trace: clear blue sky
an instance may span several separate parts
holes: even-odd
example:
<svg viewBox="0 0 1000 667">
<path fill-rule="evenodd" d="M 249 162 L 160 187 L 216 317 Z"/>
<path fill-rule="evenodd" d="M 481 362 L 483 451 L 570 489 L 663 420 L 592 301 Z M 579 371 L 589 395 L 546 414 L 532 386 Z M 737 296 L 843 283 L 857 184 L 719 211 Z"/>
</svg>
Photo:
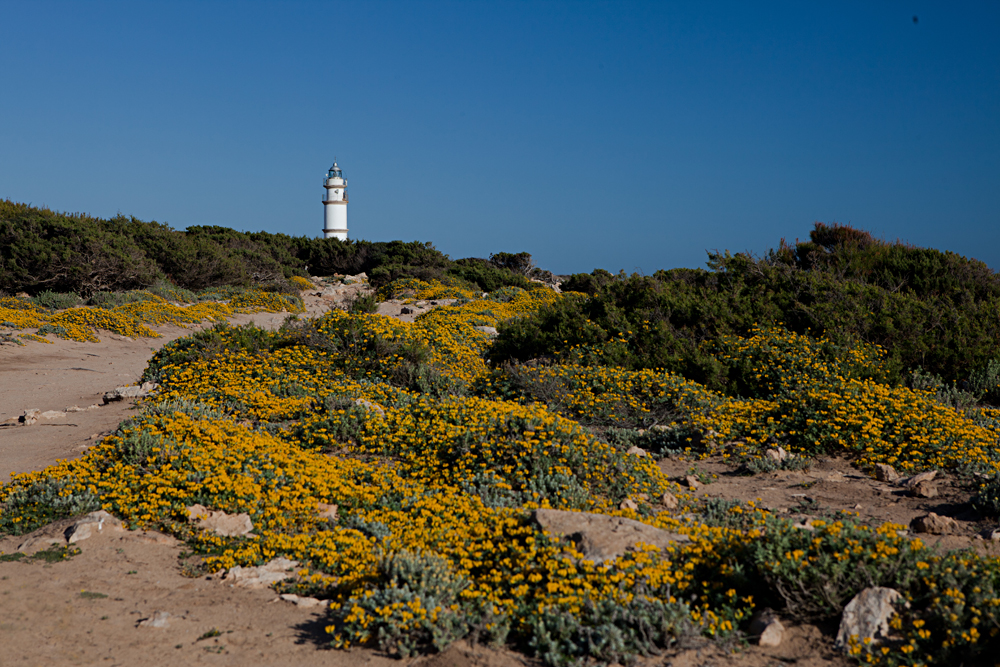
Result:
<svg viewBox="0 0 1000 667">
<path fill-rule="evenodd" d="M 322 177 L 336 156 L 349 182 L 349 227 L 354 238 L 428 240 L 454 258 L 524 250 L 555 272 L 704 266 L 706 249 L 763 252 L 783 238 L 805 238 L 815 221 L 848 223 L 887 238 L 959 252 L 1000 268 L 1000 3 L 856 2 L 456 2 L 0 2 L 0 197 L 100 216 L 122 213 L 183 228 L 197 223 L 316 236 L 322 225 Z"/>
</svg>

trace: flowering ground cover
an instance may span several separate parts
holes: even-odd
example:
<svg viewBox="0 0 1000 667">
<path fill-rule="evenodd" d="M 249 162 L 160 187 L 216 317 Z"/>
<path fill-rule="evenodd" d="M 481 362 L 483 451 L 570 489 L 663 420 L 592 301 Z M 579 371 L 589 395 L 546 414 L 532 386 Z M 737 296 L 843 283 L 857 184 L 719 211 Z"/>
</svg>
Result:
<svg viewBox="0 0 1000 667">
<path fill-rule="evenodd" d="M 490 366 L 491 336 L 478 327 L 499 327 L 564 297 L 542 286 L 502 288 L 487 295 L 408 279 L 383 288 L 382 298 L 455 301 L 407 323 L 376 315 L 333 311 L 317 320 L 288 321 L 279 332 L 221 326 L 166 345 L 151 361 L 144 377 L 162 386 L 143 412 L 78 459 L 17 477 L 0 489 L 0 531 L 21 534 L 55 518 L 102 507 L 135 527 L 154 527 L 184 538 L 210 571 L 286 556 L 302 564 L 288 591 L 327 599 L 332 646 L 373 645 L 399 655 L 443 648 L 460 637 L 512 645 L 556 666 L 585 660 L 626 663 L 695 634 L 737 642 L 755 609 L 770 606 L 797 620 L 836 620 L 847 601 L 866 586 L 891 586 L 905 596 L 892 623 L 897 638 L 876 647 L 857 643 L 849 650 L 861 661 L 883 664 L 945 664 L 993 654 L 1000 648 L 1000 562 L 965 552 L 942 554 L 927 548 L 898 525 L 865 526 L 848 514 L 828 517 L 805 530 L 754 505 L 698 502 L 662 473 L 654 457 L 666 451 L 693 458 L 712 452 L 746 459 L 778 444 L 804 456 L 843 452 L 864 467 L 883 462 L 914 472 L 933 467 L 993 472 L 1000 470 L 996 412 L 980 406 L 960 412 L 944 406 L 929 392 L 887 384 L 881 366 L 885 351 L 873 346 L 841 347 L 771 326 L 713 341 L 705 349 L 734 369 L 730 392 L 714 391 L 676 374 L 594 364 L 600 350 L 569 350 L 559 359 Z M 622 516 L 686 535 L 692 540 L 666 549 L 642 548 L 600 564 L 584 559 L 573 543 L 538 529 L 529 511 L 544 507 Z M 254 532 L 243 537 L 222 537 L 189 524 L 185 507 L 195 504 L 252 517 Z M 42 326 L 57 317 L 4 302 L 3 307 Z M 128 311 L 137 322 L 161 312 L 151 300 Z M 319 503 L 337 504 L 337 520 L 320 517 Z M 666 493 L 680 498 L 680 508 L 666 509 Z M 626 453 L 637 442 L 655 456 Z"/>
<path fill-rule="evenodd" d="M 155 338 L 159 335 L 146 325 L 176 324 L 181 326 L 206 321 L 222 322 L 237 313 L 272 312 L 287 311 L 293 313 L 302 312 L 301 299 L 284 294 L 243 288 L 221 295 L 219 300 L 187 304 L 172 303 L 163 297 L 149 292 L 132 292 L 130 302 L 110 308 L 102 307 L 76 307 L 57 310 L 47 308 L 28 298 L 0 297 L 0 327 L 14 330 L 37 329 L 36 334 L 26 333 L 18 336 L 25 340 L 45 340 L 40 337 L 49 334 L 71 340 L 96 342 L 98 329 L 133 338 Z"/>
</svg>

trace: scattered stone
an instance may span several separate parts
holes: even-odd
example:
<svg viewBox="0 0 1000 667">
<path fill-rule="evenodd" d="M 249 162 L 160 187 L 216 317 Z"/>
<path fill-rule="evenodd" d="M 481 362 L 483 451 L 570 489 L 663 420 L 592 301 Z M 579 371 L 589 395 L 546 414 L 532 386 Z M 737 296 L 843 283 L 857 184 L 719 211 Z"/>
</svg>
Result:
<svg viewBox="0 0 1000 667">
<path fill-rule="evenodd" d="M 924 498 L 932 498 L 938 496 L 938 492 L 936 487 L 930 480 L 921 480 L 921 481 L 909 488 L 907 492 L 911 497 Z"/>
<path fill-rule="evenodd" d="M 42 412 L 39 416 L 39 418 L 47 420 L 58 418 L 67 416 L 64 411 L 49 410 L 49 411 Z"/>
<path fill-rule="evenodd" d="M 326 519 L 332 522 L 335 522 L 337 518 L 338 504 L 330 504 L 319 502 L 318 505 L 318 516 L 323 519 Z"/>
<path fill-rule="evenodd" d="M 916 533 L 921 533 L 937 535 L 948 535 L 956 532 L 959 527 L 958 523 L 954 519 L 931 512 L 925 516 L 914 518 L 910 525 L 911 529 Z"/>
<path fill-rule="evenodd" d="M 68 544 L 72 544 L 87 539 L 96 533 L 100 533 L 104 530 L 121 531 L 125 530 L 123 523 L 116 517 L 103 510 L 99 510 L 85 515 L 77 520 L 65 530 L 64 536 Z"/>
<path fill-rule="evenodd" d="M 800 521 L 792 523 L 792 527 L 796 529 L 812 531 L 815 527 L 811 524 L 816 518 L 809 516 L 803 516 Z"/>
<path fill-rule="evenodd" d="M 879 463 L 875 465 L 875 476 L 878 481 L 888 483 L 894 483 L 898 481 L 900 477 L 899 475 L 891 465 Z"/>
<path fill-rule="evenodd" d="M 688 475 L 681 479 L 681 482 L 683 485 L 693 490 L 697 490 L 701 485 L 701 484 L 697 477 L 693 475 Z"/>
<path fill-rule="evenodd" d="M 32 425 L 36 423 L 40 417 L 41 411 L 37 409 L 29 409 L 24 411 L 22 415 L 18 419 L 19 423 L 26 425 Z"/>
<path fill-rule="evenodd" d="M 668 509 L 675 509 L 679 506 L 679 502 L 675 496 L 669 492 L 665 492 L 661 498 L 661 503 Z"/>
<path fill-rule="evenodd" d="M 638 506 L 636 502 L 629 498 L 627 498 L 621 502 L 618 509 L 624 510 L 628 509 L 633 510 L 638 510 Z"/>
<path fill-rule="evenodd" d="M 138 626 L 141 627 L 148 627 L 163 628 L 168 627 L 170 615 L 168 612 L 156 611 L 149 617 L 139 621 Z"/>
<path fill-rule="evenodd" d="M 219 511 L 212 511 L 198 503 L 187 508 L 189 521 L 196 523 L 202 528 L 223 536 L 239 536 L 249 534 L 253 529 L 253 525 L 249 514 L 243 513 L 232 515 Z"/>
<path fill-rule="evenodd" d="M 87 410 L 85 409 L 75 405 L 66 408 L 65 411 L 66 413 L 70 413 L 83 412 Z"/>
<path fill-rule="evenodd" d="M 784 448 L 779 446 L 777 449 L 767 449 L 765 452 L 765 457 L 777 463 L 782 463 L 792 457 Z"/>
<path fill-rule="evenodd" d="M 910 477 L 898 479 L 895 485 L 909 489 L 924 481 L 930 481 L 934 479 L 939 471 L 933 470 L 915 475 Z"/>
<path fill-rule="evenodd" d="M 637 446 L 631 446 L 626 452 L 626 454 L 634 455 L 640 457 L 645 457 L 649 456 L 647 451 Z"/>
<path fill-rule="evenodd" d="M 852 639 L 861 645 L 866 645 L 865 640 L 869 640 L 868 647 L 876 645 L 890 636 L 889 621 L 895 613 L 894 602 L 903 598 L 895 589 L 881 587 L 865 588 L 849 602 L 844 609 L 835 644 L 836 648 L 846 652 L 850 649 Z"/>
<path fill-rule="evenodd" d="M 310 608 L 325 604 L 324 601 L 316 598 L 308 597 L 301 597 L 294 594 L 283 594 L 278 597 L 283 600 L 294 603 L 297 607 Z"/>
<path fill-rule="evenodd" d="M 104 394 L 102 402 L 106 405 L 112 402 L 121 401 L 127 399 L 136 399 L 146 397 L 158 388 L 158 384 L 151 382 L 147 382 L 137 386 L 126 386 L 118 387 L 111 391 Z"/>
<path fill-rule="evenodd" d="M 674 544 L 689 542 L 689 538 L 685 535 L 670 532 L 627 518 L 588 513 L 546 509 L 532 511 L 531 519 L 542 529 L 554 535 L 564 535 L 575 543 L 576 548 L 586 560 L 597 563 L 616 558 L 641 543 L 652 545 L 662 549 Z"/>
<path fill-rule="evenodd" d="M 785 629 L 777 615 L 769 609 L 765 609 L 756 613 L 750 622 L 749 631 L 750 635 L 759 636 L 758 645 L 768 647 L 776 647 L 780 645 L 782 640 Z"/>
<path fill-rule="evenodd" d="M 255 567 L 246 567 L 236 566 L 228 570 L 224 580 L 232 585 L 248 588 L 264 588 L 295 575 L 290 570 L 298 566 L 298 561 L 291 560 L 284 558 L 277 558 L 263 565 Z"/>
</svg>

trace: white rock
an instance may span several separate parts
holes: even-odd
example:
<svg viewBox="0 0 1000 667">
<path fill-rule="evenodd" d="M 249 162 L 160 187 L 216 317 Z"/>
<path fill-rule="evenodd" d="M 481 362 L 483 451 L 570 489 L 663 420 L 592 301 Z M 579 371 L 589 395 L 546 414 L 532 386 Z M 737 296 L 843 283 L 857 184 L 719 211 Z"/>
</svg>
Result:
<svg viewBox="0 0 1000 667">
<path fill-rule="evenodd" d="M 138 386 L 122 386 L 104 394 L 103 401 L 105 405 L 110 403 L 127 399 L 131 399 L 142 398 L 148 396 L 159 387 L 157 383 L 148 382 Z"/>
<path fill-rule="evenodd" d="M 189 521 L 196 523 L 202 528 L 223 536 L 237 536 L 249 534 L 254 528 L 249 514 L 243 513 L 231 515 L 221 511 L 213 511 L 201 505 L 197 504 L 187 507 Z"/>
<path fill-rule="evenodd" d="M 66 413 L 62 411 L 51 410 L 42 412 L 38 416 L 42 419 L 49 420 L 64 417 L 66 416 Z"/>
<path fill-rule="evenodd" d="M 914 487 L 921 482 L 928 482 L 934 479 L 939 471 L 933 470 L 909 477 L 900 479 L 896 481 L 896 485 L 909 489 Z"/>
<path fill-rule="evenodd" d="M 753 636 L 759 636 L 758 645 L 768 647 L 776 647 L 780 645 L 782 640 L 785 629 L 778 616 L 770 610 L 763 610 L 755 614 L 751 621 L 749 627 L 749 634 Z"/>
<path fill-rule="evenodd" d="M 666 491 L 661 498 L 661 503 L 668 509 L 676 509 L 679 505 L 677 498 L 672 494 Z"/>
<path fill-rule="evenodd" d="M 246 567 L 236 566 L 228 570 L 225 577 L 225 581 L 234 585 L 246 588 L 263 588 L 293 576 L 292 569 L 298 566 L 299 562 L 281 557 L 273 560 L 263 565 L 255 567 Z"/>
<path fill-rule="evenodd" d="M 18 419 L 21 424 L 28 425 L 32 425 L 36 423 L 40 417 L 41 411 L 37 409 L 26 409 Z"/>
<path fill-rule="evenodd" d="M 881 587 L 865 588 L 849 602 L 845 607 L 835 643 L 835 647 L 845 652 L 849 650 L 852 637 L 860 644 L 864 644 L 866 640 L 870 640 L 869 648 L 890 637 L 889 621 L 896 612 L 893 603 L 903 598 L 895 589 Z"/>
<path fill-rule="evenodd" d="M 88 514 L 82 517 L 65 530 L 64 535 L 67 542 L 71 544 L 81 541 L 106 530 L 119 532 L 125 530 L 124 526 L 118 518 L 103 510 L 99 510 Z"/>
<path fill-rule="evenodd" d="M 318 517 L 332 521 L 337 521 L 338 504 L 330 504 L 319 502 L 318 505 Z"/>
<path fill-rule="evenodd" d="M 690 538 L 685 535 L 666 531 L 632 519 L 589 513 L 547 509 L 540 509 L 532 512 L 531 518 L 541 528 L 553 535 L 564 535 L 573 541 L 584 559 L 598 563 L 618 557 L 641 543 L 663 548 L 679 543 L 689 542 Z"/>
<path fill-rule="evenodd" d="M 638 506 L 636 502 L 629 498 L 627 498 L 621 502 L 618 508 L 622 510 L 629 509 L 634 510 L 638 510 Z"/>
<path fill-rule="evenodd" d="M 160 611 L 156 611 L 149 617 L 138 622 L 138 626 L 143 627 L 147 627 L 164 628 L 169 626 L 169 619 L 171 615 L 167 612 Z"/>
<path fill-rule="evenodd" d="M 777 463 L 781 463 L 789 459 L 790 457 L 789 453 L 784 448 L 779 446 L 777 449 L 767 449 L 765 452 L 765 456 Z"/>
<path fill-rule="evenodd" d="M 898 481 L 900 476 L 891 465 L 879 463 L 875 465 L 875 476 L 878 481 L 889 483 L 894 483 Z"/>
<path fill-rule="evenodd" d="M 950 517 L 944 516 L 931 512 L 924 516 L 918 517 L 912 520 L 910 526 L 915 533 L 921 533 L 939 535 L 947 535 L 955 533 L 959 528 L 959 523 Z"/>
</svg>

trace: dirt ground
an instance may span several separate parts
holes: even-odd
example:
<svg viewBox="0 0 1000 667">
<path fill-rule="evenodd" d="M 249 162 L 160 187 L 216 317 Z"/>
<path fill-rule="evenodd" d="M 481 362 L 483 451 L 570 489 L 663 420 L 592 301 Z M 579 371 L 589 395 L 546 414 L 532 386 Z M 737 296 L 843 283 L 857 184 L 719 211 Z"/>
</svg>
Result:
<svg viewBox="0 0 1000 667">
<path fill-rule="evenodd" d="M 154 533 L 104 531 L 78 543 L 80 554 L 51 564 L 37 559 L 0 560 L 0 667 L 28 665 L 265 665 L 426 665 L 430 667 L 508 667 L 539 664 L 515 653 L 458 643 L 442 654 L 399 662 L 372 650 L 334 651 L 326 648 L 324 613 L 317 608 L 302 608 L 279 598 L 272 589 L 238 589 L 217 578 L 188 578 L 181 573 L 182 546 L 172 538 Z M 693 492 L 700 497 L 754 500 L 777 512 L 808 516 L 844 509 L 857 512 L 864 521 L 908 524 L 914 517 L 932 511 L 957 518 L 961 527 L 957 535 L 926 540 L 947 549 L 971 546 L 983 552 L 1000 555 L 1000 545 L 974 538 L 985 526 L 967 511 L 968 492 L 947 475 L 938 485 L 940 495 L 932 499 L 909 498 L 894 487 L 868 478 L 841 459 L 822 459 L 807 471 L 741 476 L 720 459 L 693 462 L 665 459 L 660 467 L 674 478 L 697 472 L 712 481 Z M 100 332 L 100 344 L 57 340 L 51 345 L 0 346 L 0 423 L 29 409 L 65 411 L 66 407 L 100 405 L 103 393 L 137 381 L 154 350 L 194 329 L 159 327 L 160 338 L 133 340 Z M 43 469 L 58 459 L 77 457 L 135 410 L 131 402 L 120 402 L 41 421 L 31 426 L 0 426 L 0 481 L 12 473 Z M 852 664 L 831 649 L 834 628 L 788 626 L 781 646 L 769 649 L 753 645 L 723 647 L 703 641 L 643 660 L 639 664 L 681 667 L 760 667 L 791 664 L 809 666 Z M 355 290 L 304 292 L 308 316 L 317 315 L 353 296 Z M 263 314 L 234 317 L 233 325 L 251 321 L 268 328 L 280 327 L 287 314 Z M 409 320 L 418 313 L 402 313 L 403 304 L 383 304 L 383 314 Z M 26 537 L 0 539 L 0 554 L 13 554 Z M 162 628 L 142 623 L 159 612 L 169 614 Z M 57 531 L 64 527 L 57 524 L 41 530 Z"/>
</svg>

